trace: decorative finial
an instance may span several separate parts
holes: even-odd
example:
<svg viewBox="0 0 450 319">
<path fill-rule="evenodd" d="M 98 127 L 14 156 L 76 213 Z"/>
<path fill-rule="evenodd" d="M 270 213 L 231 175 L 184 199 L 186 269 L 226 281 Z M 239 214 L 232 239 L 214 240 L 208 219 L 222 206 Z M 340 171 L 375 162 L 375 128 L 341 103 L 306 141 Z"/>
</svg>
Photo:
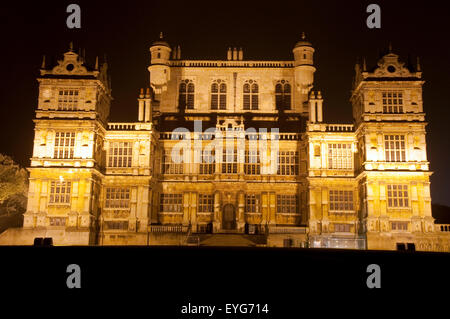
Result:
<svg viewBox="0 0 450 319">
<path fill-rule="evenodd" d="M 420 61 L 418 56 L 417 58 L 417 67 L 416 68 L 419 73 L 421 70 Z"/>
<path fill-rule="evenodd" d="M 96 56 L 95 66 L 95 70 L 98 70 L 98 56 Z"/>
<path fill-rule="evenodd" d="M 306 39 L 305 33 L 303 31 L 302 34 L 301 39 L 304 40 Z"/>
<path fill-rule="evenodd" d="M 144 95 L 144 90 L 142 87 L 140 90 L 140 95 Z"/>
<path fill-rule="evenodd" d="M 392 45 L 390 41 L 389 44 L 389 53 L 392 53 Z"/>
<path fill-rule="evenodd" d="M 160 39 L 163 39 L 163 32 L 160 32 Z"/>
<path fill-rule="evenodd" d="M 70 52 L 73 52 L 73 42 L 71 41 L 69 45 L 69 48 Z"/>
<path fill-rule="evenodd" d="M 363 60 L 363 71 L 366 71 L 366 61 L 364 57 Z"/>
<path fill-rule="evenodd" d="M 41 64 L 41 69 L 45 69 L 45 55 L 43 55 L 42 66 Z"/>
</svg>

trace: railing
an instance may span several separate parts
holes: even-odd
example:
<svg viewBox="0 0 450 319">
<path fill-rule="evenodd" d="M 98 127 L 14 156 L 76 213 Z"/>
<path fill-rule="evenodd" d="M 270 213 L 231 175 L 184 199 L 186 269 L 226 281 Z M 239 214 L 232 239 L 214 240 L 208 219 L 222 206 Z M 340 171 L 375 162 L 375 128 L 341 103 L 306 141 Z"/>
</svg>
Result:
<svg viewBox="0 0 450 319">
<path fill-rule="evenodd" d="M 326 131 L 329 132 L 353 132 L 354 130 L 354 125 L 352 124 L 326 124 Z"/>
<path fill-rule="evenodd" d="M 173 60 L 169 62 L 170 66 L 177 67 L 247 67 L 258 68 L 256 67 L 264 68 L 268 68 L 272 67 L 279 68 L 290 68 L 294 67 L 294 61 L 235 61 L 237 60 L 229 61 L 219 61 L 201 60 L 197 61 L 193 60 Z"/>
<path fill-rule="evenodd" d="M 136 128 L 136 123 L 108 123 L 108 129 L 111 130 L 135 130 Z"/>
<path fill-rule="evenodd" d="M 438 224 L 434 225 L 436 226 L 436 231 L 446 232 L 450 232 L 450 224 Z"/>
<path fill-rule="evenodd" d="M 180 138 L 185 139 L 188 135 L 192 139 L 196 138 L 198 139 L 211 140 L 216 137 L 214 133 L 197 133 L 195 132 L 189 135 L 186 133 L 182 133 L 160 132 L 160 140 L 179 140 Z M 261 139 L 261 138 L 269 140 L 271 139 L 272 133 L 268 132 L 266 133 L 250 132 L 248 133 L 242 132 L 243 136 L 247 139 L 255 140 L 256 139 Z M 300 134 L 296 133 L 273 133 L 275 140 L 277 136 L 279 140 L 300 140 Z M 231 136 L 239 137 L 239 133 L 235 132 L 233 133 L 238 133 L 234 135 L 230 133 Z M 226 137 L 226 134 L 220 133 L 222 137 Z"/>
<path fill-rule="evenodd" d="M 150 232 L 159 233 L 186 233 L 188 230 L 188 226 L 178 225 L 150 225 Z"/>
</svg>

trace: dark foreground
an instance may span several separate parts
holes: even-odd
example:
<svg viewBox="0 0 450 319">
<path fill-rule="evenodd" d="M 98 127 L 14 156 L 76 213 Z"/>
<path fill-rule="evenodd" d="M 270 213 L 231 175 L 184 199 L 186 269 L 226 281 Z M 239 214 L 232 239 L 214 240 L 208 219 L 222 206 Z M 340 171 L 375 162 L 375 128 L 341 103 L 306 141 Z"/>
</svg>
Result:
<svg viewBox="0 0 450 319">
<path fill-rule="evenodd" d="M 447 296 L 450 288 L 450 254 L 440 253 L 311 249 L 160 247 L 0 247 L 0 287 L 3 292 L 9 292 L 1 299 L 16 298 L 25 304 L 28 297 L 44 306 L 40 312 L 58 303 L 59 307 L 69 307 L 70 311 L 83 313 L 83 307 L 92 307 L 102 312 L 129 311 L 127 318 L 136 313 L 145 313 L 144 318 L 301 318 L 311 311 L 319 315 L 324 313 L 356 315 L 354 307 L 363 305 L 369 312 L 380 311 L 389 305 L 394 305 L 394 312 L 421 308 L 440 309 L 439 303 L 425 302 L 425 298 L 436 301 L 441 297 Z M 67 287 L 67 267 L 72 263 L 80 266 L 81 289 Z M 372 263 L 380 266 L 381 274 L 380 278 L 381 288 L 368 288 L 366 281 L 369 274 L 366 267 Z M 190 304 L 191 308 L 196 305 L 216 305 L 215 314 L 182 314 L 182 309 Z M 243 307 L 234 314 L 226 313 L 226 304 L 255 304 L 251 314 L 247 313 L 252 306 Z M 268 312 L 257 311 L 257 303 L 261 311 L 266 303 Z"/>
</svg>

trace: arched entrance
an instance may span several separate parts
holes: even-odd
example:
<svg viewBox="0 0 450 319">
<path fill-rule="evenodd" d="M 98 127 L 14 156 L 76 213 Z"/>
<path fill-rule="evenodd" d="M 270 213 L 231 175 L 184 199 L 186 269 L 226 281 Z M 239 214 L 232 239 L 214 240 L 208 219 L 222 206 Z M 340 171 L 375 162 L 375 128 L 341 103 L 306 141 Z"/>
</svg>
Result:
<svg viewBox="0 0 450 319">
<path fill-rule="evenodd" d="M 225 230 L 232 230 L 236 228 L 236 215 L 234 206 L 231 204 L 226 204 L 223 208 L 222 227 Z"/>
</svg>

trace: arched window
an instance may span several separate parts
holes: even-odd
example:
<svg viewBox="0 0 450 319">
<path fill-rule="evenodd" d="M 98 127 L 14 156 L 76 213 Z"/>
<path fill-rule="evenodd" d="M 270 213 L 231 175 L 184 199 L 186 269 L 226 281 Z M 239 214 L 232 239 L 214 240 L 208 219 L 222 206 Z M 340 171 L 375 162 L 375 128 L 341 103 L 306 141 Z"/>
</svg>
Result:
<svg viewBox="0 0 450 319">
<path fill-rule="evenodd" d="M 179 106 L 180 108 L 193 109 L 194 107 L 194 98 L 195 88 L 193 83 L 192 80 L 184 80 L 180 83 L 179 90 Z"/>
<path fill-rule="evenodd" d="M 217 80 L 212 83 L 211 88 L 211 109 L 217 110 L 218 109 L 225 110 L 226 108 L 226 98 L 227 88 L 226 83 L 225 83 L 221 80 Z"/>
<path fill-rule="evenodd" d="M 249 80 L 244 83 L 243 90 L 243 109 L 246 110 L 257 110 L 259 106 L 259 100 L 258 96 L 259 90 L 258 84 L 254 81 L 253 80 Z"/>
<path fill-rule="evenodd" d="M 291 108 L 291 88 L 290 84 L 286 81 L 284 80 L 280 80 L 275 86 L 275 95 L 276 109 L 290 110 Z"/>
</svg>

